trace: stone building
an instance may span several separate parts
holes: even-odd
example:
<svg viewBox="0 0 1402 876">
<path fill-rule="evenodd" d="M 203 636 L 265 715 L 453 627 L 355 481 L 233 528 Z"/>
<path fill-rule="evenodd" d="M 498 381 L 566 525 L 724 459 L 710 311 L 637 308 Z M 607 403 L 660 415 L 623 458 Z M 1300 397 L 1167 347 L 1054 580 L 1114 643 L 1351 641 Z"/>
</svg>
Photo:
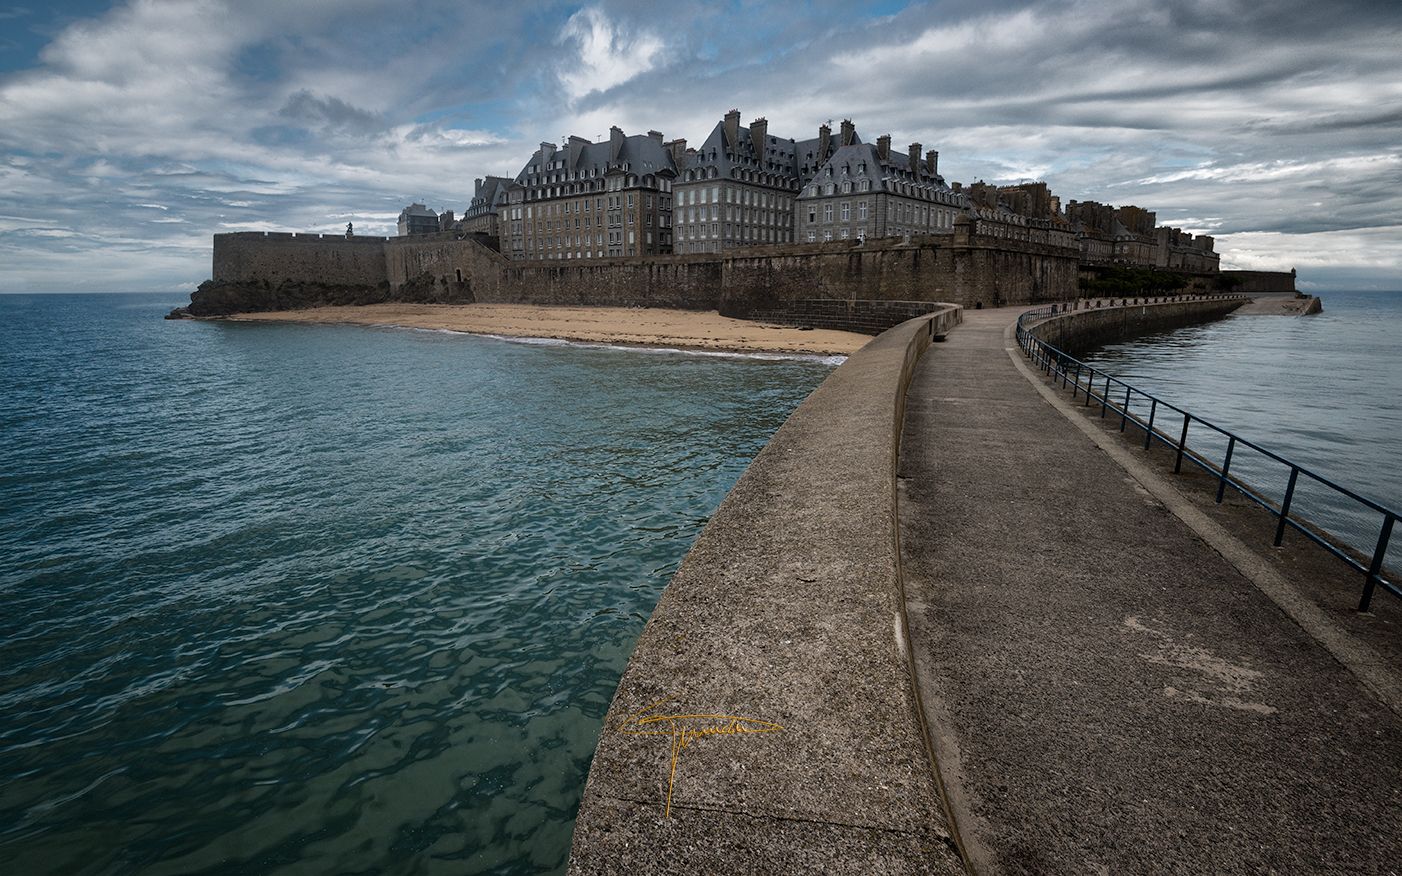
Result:
<svg viewBox="0 0 1402 876">
<path fill-rule="evenodd" d="M 732 109 L 719 121 L 698 150 L 676 150 L 679 160 L 675 215 L 677 226 L 676 253 L 718 252 L 740 246 L 794 242 L 794 202 L 803 182 L 812 176 L 835 147 L 828 126 L 820 126 L 818 138 L 802 141 L 771 135 L 765 118 L 754 119 L 748 127 L 740 126 L 741 111 Z M 856 135 L 849 123 L 844 123 L 843 138 L 855 141 Z"/>
<path fill-rule="evenodd" d="M 398 218 L 398 236 L 405 236 L 417 234 L 437 233 L 440 229 L 438 214 L 431 210 L 421 203 L 412 203 L 401 212 Z"/>
<path fill-rule="evenodd" d="M 796 202 L 795 231 L 799 243 L 936 233 L 953 233 L 955 218 L 969 206 L 966 196 L 948 186 L 938 172 L 938 152 L 931 150 L 921 155 L 922 144 L 912 143 L 905 153 L 892 152 L 890 135 L 880 136 L 875 145 L 858 141 L 850 122 L 844 122 L 841 143 L 807 180 Z"/>
<path fill-rule="evenodd" d="M 1203 235 L 1196 236 L 1177 228 L 1162 227 L 1156 228 L 1158 267 L 1202 273 L 1219 271 L 1220 256 L 1214 251 L 1215 241 L 1211 236 Z"/>
<path fill-rule="evenodd" d="M 665 254 L 673 252 L 672 201 L 676 169 L 672 155 L 660 132 L 628 136 L 615 125 L 608 140 L 596 143 L 573 135 L 562 146 L 543 142 L 507 188 L 505 217 L 500 219 L 502 252 L 513 259 L 566 259 Z"/>
<path fill-rule="evenodd" d="M 463 233 L 481 233 L 493 238 L 500 238 L 500 214 L 505 211 L 507 203 L 507 190 L 512 181 L 506 177 L 488 176 L 474 180 L 474 194 L 460 224 Z"/>
<path fill-rule="evenodd" d="M 1082 263 L 1090 265 L 1109 265 L 1115 263 L 1115 240 L 1117 225 L 1114 207 L 1094 201 L 1071 201 L 1066 206 L 1066 216 L 1077 236 L 1080 245 Z"/>
</svg>

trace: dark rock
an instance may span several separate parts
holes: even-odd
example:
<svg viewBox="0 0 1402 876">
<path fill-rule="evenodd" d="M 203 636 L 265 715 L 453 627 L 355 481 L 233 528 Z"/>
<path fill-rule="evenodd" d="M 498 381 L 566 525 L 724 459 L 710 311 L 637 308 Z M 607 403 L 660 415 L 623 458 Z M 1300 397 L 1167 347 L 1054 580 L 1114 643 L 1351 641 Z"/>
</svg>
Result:
<svg viewBox="0 0 1402 876">
<path fill-rule="evenodd" d="M 193 318 L 187 307 L 176 307 L 163 318 L 170 320 L 187 319 Z"/>
</svg>

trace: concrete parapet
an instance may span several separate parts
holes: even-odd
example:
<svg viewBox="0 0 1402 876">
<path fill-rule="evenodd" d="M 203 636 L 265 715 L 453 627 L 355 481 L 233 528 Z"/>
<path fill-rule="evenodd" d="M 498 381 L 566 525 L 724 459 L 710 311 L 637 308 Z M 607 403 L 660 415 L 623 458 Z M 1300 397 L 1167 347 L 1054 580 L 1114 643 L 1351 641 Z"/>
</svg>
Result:
<svg viewBox="0 0 1402 876">
<path fill-rule="evenodd" d="M 569 871 L 578 874 L 640 871 L 922 873 L 963 872 L 947 832 L 912 683 L 896 544 L 895 473 L 906 389 L 915 364 L 930 342 L 962 320 L 961 308 L 949 305 L 887 331 L 849 358 L 799 407 L 754 461 L 711 519 L 665 591 L 617 688 L 596 752 L 578 817 Z"/>
</svg>

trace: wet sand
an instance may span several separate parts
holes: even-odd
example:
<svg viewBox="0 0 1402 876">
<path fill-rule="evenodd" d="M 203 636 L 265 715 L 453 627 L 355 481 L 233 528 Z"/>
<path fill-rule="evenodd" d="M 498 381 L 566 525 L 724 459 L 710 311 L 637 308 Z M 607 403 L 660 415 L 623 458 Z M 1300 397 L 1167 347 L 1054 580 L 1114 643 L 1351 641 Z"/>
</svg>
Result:
<svg viewBox="0 0 1402 876">
<path fill-rule="evenodd" d="M 452 305 L 390 303 L 360 306 L 328 307 L 236 315 L 227 318 L 238 321 L 269 321 L 394 326 L 458 331 L 514 337 L 538 337 L 587 342 L 715 350 L 849 355 L 872 339 L 866 335 L 832 330 L 808 330 L 724 317 L 715 312 L 661 309 L 484 304 Z"/>
</svg>

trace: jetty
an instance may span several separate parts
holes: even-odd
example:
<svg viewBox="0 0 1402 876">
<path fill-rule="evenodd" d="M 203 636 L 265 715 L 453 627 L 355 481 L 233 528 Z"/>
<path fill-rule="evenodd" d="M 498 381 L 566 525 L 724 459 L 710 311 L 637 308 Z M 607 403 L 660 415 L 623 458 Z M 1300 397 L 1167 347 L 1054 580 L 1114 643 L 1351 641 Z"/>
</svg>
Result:
<svg viewBox="0 0 1402 876">
<path fill-rule="evenodd" d="M 1274 548 L 1275 516 L 1221 486 L 1226 474 L 1185 469 L 1160 426 L 1146 443 L 1143 418 L 1118 414 L 1098 384 L 1026 356 L 1015 327 L 1025 307 L 968 309 L 950 306 L 889 329 L 839 367 L 778 432 L 718 509 L 661 599 L 623 676 L 598 744 L 577 824 L 569 872 L 1079 873 L 1084 872 L 1389 872 L 1402 854 L 1402 601 L 1381 590 L 1360 613 L 1361 575 L 1296 532 Z M 1049 337 L 1090 339 L 1214 319 L 1245 304 L 1237 295 L 1079 303 L 1031 322 Z"/>
</svg>

